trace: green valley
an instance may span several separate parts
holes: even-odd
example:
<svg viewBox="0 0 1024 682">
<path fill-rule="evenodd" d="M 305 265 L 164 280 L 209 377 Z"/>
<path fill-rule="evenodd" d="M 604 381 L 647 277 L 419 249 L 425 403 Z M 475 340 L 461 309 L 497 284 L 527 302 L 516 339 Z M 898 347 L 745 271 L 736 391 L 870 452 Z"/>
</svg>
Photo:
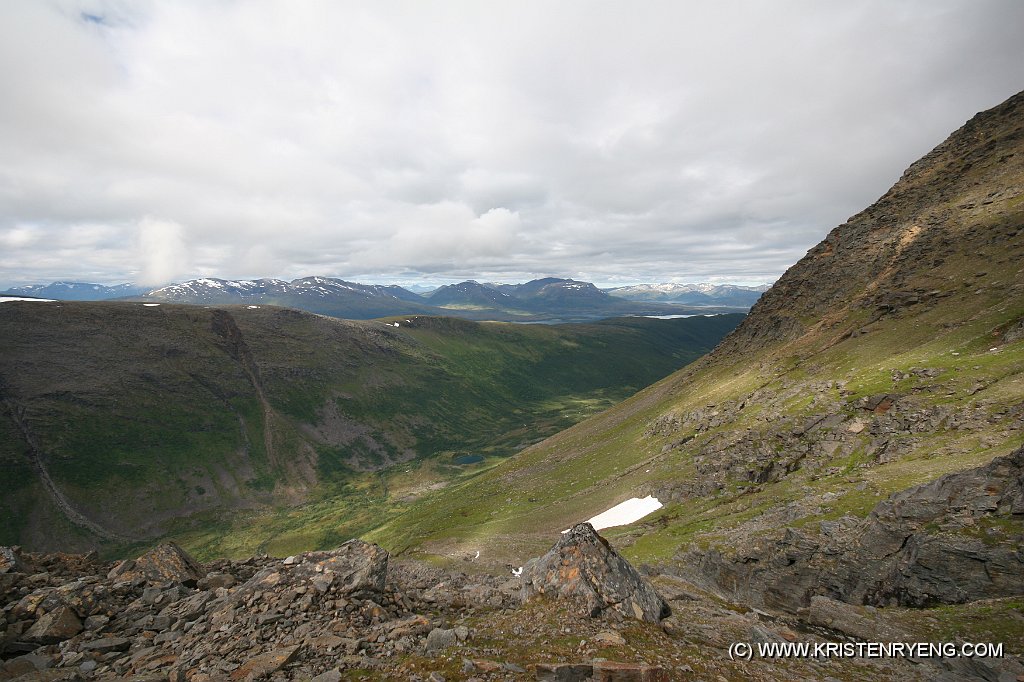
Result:
<svg viewBox="0 0 1024 682">
<path fill-rule="evenodd" d="M 2 422 L 0 444 L 7 485 L 1 542 L 44 547 L 103 547 L 111 551 L 171 533 L 203 555 L 327 547 L 373 526 L 430 490 L 487 468 L 511 454 L 603 409 L 707 352 L 743 318 L 735 315 L 668 320 L 625 318 L 584 325 L 519 325 L 416 316 L 357 323 L 268 306 L 209 307 L 128 303 L 12 302 L 0 307 Z"/>
</svg>

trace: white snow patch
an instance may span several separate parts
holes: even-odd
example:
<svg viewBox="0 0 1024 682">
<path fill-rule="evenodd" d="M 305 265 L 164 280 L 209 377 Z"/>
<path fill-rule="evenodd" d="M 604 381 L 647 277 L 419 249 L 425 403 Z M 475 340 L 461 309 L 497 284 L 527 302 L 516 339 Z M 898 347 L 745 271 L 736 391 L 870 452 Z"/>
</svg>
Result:
<svg viewBox="0 0 1024 682">
<path fill-rule="evenodd" d="M 637 521 L 662 507 L 662 503 L 652 495 L 645 498 L 631 498 L 589 519 L 588 522 L 597 530 L 617 526 L 626 525 Z M 569 529 L 561 532 L 566 533 Z"/>
<path fill-rule="evenodd" d="M 143 303 L 142 305 L 146 307 L 155 307 L 161 305 L 158 303 Z"/>
<path fill-rule="evenodd" d="M 683 314 L 661 315 L 646 315 L 634 316 L 636 317 L 640 317 L 652 319 L 661 319 L 665 320 L 670 319 L 678 319 L 695 317 L 699 316 L 708 317 L 712 317 L 720 315 L 720 313 L 709 313 L 705 314 Z"/>
<path fill-rule="evenodd" d="M 17 301 L 23 301 L 46 302 L 55 302 L 55 299 L 28 298 L 22 297 L 4 296 L 0 296 L 0 303 L 4 302 Z"/>
<path fill-rule="evenodd" d="M 656 315 L 638 316 L 651 319 L 660 319 L 664 320 L 673 319 L 678 319 L 689 318 L 699 316 L 698 314 L 674 314 L 670 315 Z"/>
<path fill-rule="evenodd" d="M 392 324 L 394 325 L 393 326 L 397 328 L 400 327 L 400 323 L 396 322 Z"/>
<path fill-rule="evenodd" d="M 246 307 L 249 309 L 258 309 L 261 307 L 257 305 L 250 305 Z"/>
</svg>

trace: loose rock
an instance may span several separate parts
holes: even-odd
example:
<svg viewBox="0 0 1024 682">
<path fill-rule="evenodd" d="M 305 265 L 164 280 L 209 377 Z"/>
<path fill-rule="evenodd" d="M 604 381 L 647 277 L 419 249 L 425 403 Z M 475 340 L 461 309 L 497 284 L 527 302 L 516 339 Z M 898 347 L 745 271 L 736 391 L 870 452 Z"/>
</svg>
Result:
<svg viewBox="0 0 1024 682">
<path fill-rule="evenodd" d="M 670 613 L 668 605 L 657 593 L 649 581 L 642 576 L 599 535 L 589 523 L 580 523 L 563 535 L 549 552 L 540 558 L 532 559 L 523 567 L 524 600 L 541 595 L 569 601 L 583 612 L 593 617 L 612 614 L 656 623 Z"/>
</svg>

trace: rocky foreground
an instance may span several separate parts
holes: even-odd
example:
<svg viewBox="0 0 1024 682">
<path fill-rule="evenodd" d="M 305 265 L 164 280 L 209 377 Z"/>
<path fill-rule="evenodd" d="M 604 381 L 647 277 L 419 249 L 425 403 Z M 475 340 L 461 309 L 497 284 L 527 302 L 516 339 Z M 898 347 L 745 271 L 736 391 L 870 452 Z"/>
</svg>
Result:
<svg viewBox="0 0 1024 682">
<path fill-rule="evenodd" d="M 644 576 L 629 564 L 587 523 L 564 534 L 548 553 L 527 563 L 520 576 L 494 576 L 447 571 L 425 565 L 390 561 L 386 550 L 355 539 L 332 551 L 311 552 L 282 559 L 265 556 L 200 565 L 175 544 L 162 545 L 135 559 L 105 565 L 93 555 L 23 553 L 16 548 L 0 548 L 0 597 L 4 601 L 1 681 L 116 680 L 187 682 L 255 680 L 334 682 L 341 679 L 470 680 L 536 679 L 540 680 L 799 679 L 946 679 L 1022 680 L 1024 669 L 1016 658 L 960 660 L 794 659 L 732 661 L 726 652 L 732 642 L 912 641 L 928 635 L 884 614 L 817 596 L 798 618 L 740 608 L 673 575 Z"/>
</svg>

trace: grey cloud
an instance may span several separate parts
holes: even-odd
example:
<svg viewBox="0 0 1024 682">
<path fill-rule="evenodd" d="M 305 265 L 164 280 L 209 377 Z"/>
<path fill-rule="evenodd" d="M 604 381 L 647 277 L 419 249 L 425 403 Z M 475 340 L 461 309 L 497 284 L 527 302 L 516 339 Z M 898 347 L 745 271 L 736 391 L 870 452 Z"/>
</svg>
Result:
<svg viewBox="0 0 1024 682">
<path fill-rule="evenodd" d="M 0 6 L 0 228 L 0 286 L 70 277 L 110 282 L 215 275 L 237 277 L 325 274 L 372 280 L 519 279 L 552 274 L 611 282 L 690 280 L 771 281 L 838 223 L 882 194 L 907 166 L 977 111 L 994 105 L 1019 89 L 1024 5 L 1010 0 L 829 3 L 651 2 L 628 6 L 585 2 L 425 3 L 126 2 L 77 0 L 42 3 L 25 1 Z"/>
</svg>

